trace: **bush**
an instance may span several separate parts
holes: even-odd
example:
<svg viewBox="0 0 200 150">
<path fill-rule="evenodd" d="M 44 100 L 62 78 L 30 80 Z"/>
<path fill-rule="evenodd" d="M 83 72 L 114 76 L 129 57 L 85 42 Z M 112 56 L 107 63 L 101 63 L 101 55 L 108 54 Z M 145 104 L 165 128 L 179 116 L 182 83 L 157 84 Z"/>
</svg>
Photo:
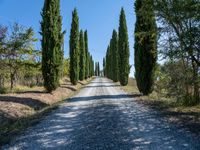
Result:
<svg viewBox="0 0 200 150">
<path fill-rule="evenodd" d="M 7 88 L 3 87 L 1 87 L 0 90 L 0 94 L 5 94 L 9 93 L 9 90 Z"/>
</svg>

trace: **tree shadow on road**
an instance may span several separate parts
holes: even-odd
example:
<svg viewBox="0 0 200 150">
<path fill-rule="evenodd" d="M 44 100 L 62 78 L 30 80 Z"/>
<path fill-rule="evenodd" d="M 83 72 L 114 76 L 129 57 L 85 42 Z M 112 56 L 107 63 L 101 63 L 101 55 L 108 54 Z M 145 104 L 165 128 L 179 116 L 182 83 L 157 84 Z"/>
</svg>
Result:
<svg viewBox="0 0 200 150">
<path fill-rule="evenodd" d="M 42 122 L 32 129 L 32 131 L 27 131 L 22 137 L 17 140 L 19 145 L 24 148 L 29 148 L 30 144 L 35 146 L 36 149 L 57 149 L 80 150 L 80 149 L 87 150 L 95 150 L 93 149 L 104 150 L 121 149 L 125 150 L 138 149 L 194 149 L 199 147 L 198 139 L 194 139 L 188 136 L 184 130 L 168 123 L 169 122 L 164 121 L 161 115 L 133 101 L 132 102 L 134 95 L 103 95 L 99 96 L 79 97 L 70 98 L 69 103 L 64 104 L 57 110 L 49 116 Z M 120 103 L 116 103 L 114 101 L 127 99 Z M 108 103 L 104 101 L 113 101 L 113 103 Z M 82 103 L 75 103 L 77 102 L 84 102 Z"/>
<path fill-rule="evenodd" d="M 139 97 L 142 95 L 138 94 L 133 94 L 135 95 L 131 94 L 120 94 L 116 95 L 101 95 L 97 96 L 81 97 L 74 97 L 69 99 L 68 101 L 71 102 L 84 101 L 99 100 L 109 100 L 107 99 L 114 100 L 125 99 Z"/>
<path fill-rule="evenodd" d="M 90 86 L 86 86 L 83 88 L 97 88 L 110 87 L 120 87 L 120 85 L 99 85 L 97 86 L 93 85 L 95 86 L 92 85 Z"/>
</svg>

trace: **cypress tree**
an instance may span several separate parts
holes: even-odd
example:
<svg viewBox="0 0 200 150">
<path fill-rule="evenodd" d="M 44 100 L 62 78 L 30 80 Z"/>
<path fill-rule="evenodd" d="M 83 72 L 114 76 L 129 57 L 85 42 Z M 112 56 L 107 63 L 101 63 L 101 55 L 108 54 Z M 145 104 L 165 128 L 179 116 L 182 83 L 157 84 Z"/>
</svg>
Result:
<svg viewBox="0 0 200 150">
<path fill-rule="evenodd" d="M 97 76 L 97 63 L 95 61 L 95 76 Z"/>
<path fill-rule="evenodd" d="M 90 60 L 91 58 L 90 57 L 90 53 L 88 51 L 88 61 L 87 59 L 88 63 L 88 78 L 90 78 L 90 74 L 91 70 Z"/>
<path fill-rule="evenodd" d="M 85 72 L 85 78 L 86 80 L 89 76 L 89 56 L 88 43 L 88 36 L 87 29 L 84 33 L 85 49 L 86 59 Z"/>
<path fill-rule="evenodd" d="M 92 76 L 96 75 L 93 73 L 95 72 L 94 69 L 94 60 L 92 60 Z"/>
<path fill-rule="evenodd" d="M 60 74 L 61 68 L 63 55 L 62 48 L 63 37 L 62 28 L 62 18 L 60 14 L 60 0 L 45 0 L 43 9 L 41 15 L 42 15 L 41 28 L 41 32 L 42 38 L 41 42 L 42 46 L 42 71 L 44 82 L 44 86 L 48 92 L 51 92 L 56 89 L 59 85 L 59 80 L 61 73 Z"/>
<path fill-rule="evenodd" d="M 110 78 L 110 53 L 109 55 L 110 50 L 110 46 L 107 47 L 106 57 L 106 61 L 107 59 L 106 64 L 106 77 L 109 78 Z"/>
<path fill-rule="evenodd" d="M 79 49 L 79 21 L 78 14 L 76 9 L 74 9 L 74 11 L 72 13 L 72 21 L 71 25 L 70 40 L 70 45 L 69 43 L 70 47 L 70 79 L 72 84 L 75 85 L 77 84 L 79 77 L 79 52 L 80 54 Z"/>
<path fill-rule="evenodd" d="M 126 22 L 126 18 L 124 9 L 122 7 L 120 17 L 119 34 L 118 44 L 119 56 L 119 67 L 120 65 L 119 74 L 119 78 L 120 84 L 124 86 L 128 84 L 128 80 L 130 71 L 129 57 L 130 57 L 129 47 L 128 36 L 128 31 Z"/>
<path fill-rule="evenodd" d="M 106 74 L 106 58 L 103 58 L 103 75 L 105 78 Z"/>
<path fill-rule="evenodd" d="M 92 58 L 93 60 L 92 55 L 90 55 L 90 77 L 92 77 L 92 71 L 93 73 L 92 68 Z"/>
<path fill-rule="evenodd" d="M 145 95 L 147 95 L 151 93 L 153 89 L 154 75 L 156 66 L 157 56 L 157 30 L 155 16 L 153 6 L 153 0 L 147 0 L 143 1 L 139 0 L 136 0 L 135 5 L 136 18 L 135 35 L 135 43 L 134 47 L 135 51 L 135 75 L 139 91 Z"/>
<path fill-rule="evenodd" d="M 81 29 L 80 34 L 79 40 L 80 48 L 80 65 L 79 70 L 80 68 L 79 75 L 79 80 L 81 80 L 81 81 L 85 79 L 85 75 L 86 63 L 86 56 L 85 51 L 86 53 L 85 48 L 84 37 L 83 32 Z"/>
<path fill-rule="evenodd" d="M 114 71 L 113 62 L 113 50 L 114 52 L 113 45 L 113 40 L 111 37 L 110 43 L 109 56 L 110 61 L 109 62 L 109 67 L 110 71 L 109 69 L 110 73 L 109 72 L 110 76 L 110 79 L 113 80 L 114 73 L 113 75 Z"/>
<path fill-rule="evenodd" d="M 113 30 L 112 41 L 112 79 L 114 82 L 118 82 L 119 78 L 119 65 L 118 61 L 119 63 L 119 59 L 118 44 L 118 38 L 117 31 L 115 30 Z"/>
<path fill-rule="evenodd" d="M 100 68 L 99 61 L 97 64 L 98 76 L 100 76 Z"/>
</svg>

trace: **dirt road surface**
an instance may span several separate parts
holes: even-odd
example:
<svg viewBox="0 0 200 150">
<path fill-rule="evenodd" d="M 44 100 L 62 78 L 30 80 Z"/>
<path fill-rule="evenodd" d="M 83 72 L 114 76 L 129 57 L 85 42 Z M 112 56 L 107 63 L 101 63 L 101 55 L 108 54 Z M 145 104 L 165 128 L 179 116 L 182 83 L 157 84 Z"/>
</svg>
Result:
<svg viewBox="0 0 200 150">
<path fill-rule="evenodd" d="M 160 113 L 136 102 L 137 96 L 128 95 L 115 84 L 106 78 L 95 78 L 92 82 L 81 90 L 77 95 L 60 105 L 58 109 L 54 111 L 43 119 L 40 123 L 35 126 L 28 129 L 19 136 L 8 145 L 6 145 L 1 149 L 18 150 L 25 150 L 27 149 L 32 150 L 49 149 L 47 150 L 55 149 L 60 150 L 64 149 L 69 150 L 134 150 L 140 149 L 165 150 L 171 149 L 176 150 L 187 150 L 200 149 L 200 139 L 185 129 L 174 124 L 171 124 L 164 119 Z"/>
</svg>

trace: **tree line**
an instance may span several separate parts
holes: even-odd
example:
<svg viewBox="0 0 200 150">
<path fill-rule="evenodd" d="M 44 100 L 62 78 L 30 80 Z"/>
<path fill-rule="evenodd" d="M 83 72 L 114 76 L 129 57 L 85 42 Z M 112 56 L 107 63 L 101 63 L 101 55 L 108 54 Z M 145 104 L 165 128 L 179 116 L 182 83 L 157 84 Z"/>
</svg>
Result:
<svg viewBox="0 0 200 150">
<path fill-rule="evenodd" d="M 200 20 L 199 9 L 200 3 L 196 0 L 181 1 L 153 0 L 146 0 L 144 1 L 136 0 L 134 7 L 136 15 L 136 19 L 134 35 L 135 39 L 134 46 L 134 55 L 135 77 L 139 91 L 144 95 L 148 95 L 156 91 L 158 95 L 171 98 L 182 104 L 188 105 L 192 105 L 200 103 L 200 66 L 200 44 L 199 40 L 200 30 Z M 106 56 L 103 60 L 103 72 L 105 76 L 111 79 L 115 82 L 119 82 L 123 85 L 127 85 L 130 70 L 129 59 L 129 47 L 125 13 L 122 7 L 120 18 L 120 23 L 118 31 L 113 30 L 112 37 L 107 48 Z M 157 62 L 158 58 L 162 59 L 162 65 Z"/>
<path fill-rule="evenodd" d="M 135 51 L 135 75 L 139 91 L 145 95 L 147 95 L 155 91 L 160 96 L 168 97 L 175 100 L 180 103 L 186 105 L 194 105 L 200 103 L 200 92 L 199 88 L 200 84 L 200 50 L 200 44 L 199 40 L 200 30 L 200 17 L 199 13 L 200 3 L 198 0 L 170 1 L 164 0 L 146 0 L 144 1 L 136 0 L 135 3 L 136 20 L 135 29 L 135 43 L 134 47 Z M 164 62 L 158 65 L 157 61 L 158 56 Z"/>
<path fill-rule="evenodd" d="M 129 75 L 130 71 L 130 67 L 129 60 L 130 54 L 128 38 L 128 32 L 126 20 L 125 12 L 123 8 L 121 10 L 119 22 L 119 27 L 118 32 L 115 30 L 113 30 L 112 37 L 110 41 L 109 45 L 107 49 L 106 56 L 103 60 L 103 69 L 104 75 L 115 82 L 120 82 L 120 84 L 124 86 L 128 84 Z"/>
<path fill-rule="evenodd" d="M 40 33 L 42 38 L 41 41 L 41 50 L 35 50 L 34 44 L 37 40 L 34 36 L 34 32 L 32 28 L 26 28 L 22 26 L 17 23 L 14 24 L 10 30 L 6 27 L 0 25 L 0 68 L 1 66 L 0 75 L 0 93 L 4 93 L 4 90 L 9 80 L 11 92 L 17 82 L 20 85 L 36 86 L 34 85 L 43 85 L 47 92 L 51 92 L 57 89 L 60 85 L 59 80 L 64 76 L 69 76 L 72 84 L 75 85 L 80 81 L 90 78 L 94 75 L 94 62 L 92 56 L 89 51 L 88 44 L 88 35 L 87 31 L 79 30 L 79 20 L 77 10 L 75 9 L 72 14 L 72 20 L 70 36 L 69 47 L 70 58 L 65 60 L 64 55 L 64 36 L 67 31 L 62 31 L 62 17 L 60 13 L 60 0 L 45 0 L 43 8 L 41 14 L 42 18 L 41 25 L 41 29 Z"/>
<path fill-rule="evenodd" d="M 83 30 L 82 29 L 79 33 L 79 20 L 78 13 L 76 9 L 74 9 L 74 10 L 72 13 L 72 20 L 70 36 L 70 79 L 72 83 L 72 84 L 76 85 L 78 81 L 79 80 L 83 81 L 81 80 L 87 79 L 93 76 L 94 74 L 94 62 L 92 56 L 89 51 L 88 44 L 88 35 L 87 30 L 83 32 Z"/>
<path fill-rule="evenodd" d="M 43 9 L 42 14 L 43 21 L 41 22 L 42 36 L 42 69 L 44 81 L 44 86 L 49 93 L 56 89 L 59 85 L 60 73 L 62 69 L 63 65 L 63 60 L 64 50 L 62 49 L 62 45 L 64 41 L 64 35 L 66 31 L 62 32 L 62 18 L 60 14 L 60 0 L 45 0 Z M 94 62 L 92 56 L 89 51 L 88 44 L 88 35 L 87 31 L 79 30 L 79 19 L 77 9 L 72 12 L 72 19 L 70 35 L 69 46 L 69 57 L 70 55 L 69 64 L 69 74 L 70 80 L 73 85 L 77 84 L 79 80 L 84 80 L 89 78 L 94 75 Z"/>
<path fill-rule="evenodd" d="M 131 67 L 129 63 L 130 52 L 129 47 L 127 23 L 124 9 L 122 7 L 119 19 L 119 26 L 118 30 L 113 30 L 111 39 L 108 45 L 105 58 L 103 60 L 103 71 L 100 70 L 99 62 L 95 63 L 89 51 L 88 44 L 88 34 L 87 30 L 79 30 L 79 20 L 78 13 L 76 9 L 72 12 L 72 19 L 69 46 L 70 59 L 64 59 L 64 39 L 65 31 L 62 31 L 62 17 L 60 14 L 60 0 L 45 0 L 42 12 L 41 30 L 40 34 L 42 35 L 41 44 L 42 51 L 34 49 L 34 44 L 37 40 L 34 36 L 34 32 L 32 28 L 27 28 L 15 23 L 10 29 L 4 26 L 0 26 L 0 90 L 9 82 L 12 90 L 16 82 L 25 85 L 31 86 L 44 84 L 48 92 L 51 92 L 59 86 L 59 80 L 65 75 L 69 75 L 72 84 L 76 85 L 78 81 L 86 79 L 94 75 L 99 76 L 103 73 L 103 75 L 124 86 L 128 84 L 129 75 Z M 144 95 L 148 95 L 154 92 L 161 96 L 169 97 L 187 105 L 192 105 L 200 103 L 200 41 L 199 37 L 200 33 L 200 17 L 199 10 L 200 2 L 197 0 L 171 1 L 163 0 L 146 0 L 144 1 L 136 0 L 134 7 L 136 19 L 134 35 L 135 39 L 134 48 L 134 55 L 135 77 L 139 91 Z M 162 60 L 162 64 L 157 63 L 158 58 Z"/>
</svg>

